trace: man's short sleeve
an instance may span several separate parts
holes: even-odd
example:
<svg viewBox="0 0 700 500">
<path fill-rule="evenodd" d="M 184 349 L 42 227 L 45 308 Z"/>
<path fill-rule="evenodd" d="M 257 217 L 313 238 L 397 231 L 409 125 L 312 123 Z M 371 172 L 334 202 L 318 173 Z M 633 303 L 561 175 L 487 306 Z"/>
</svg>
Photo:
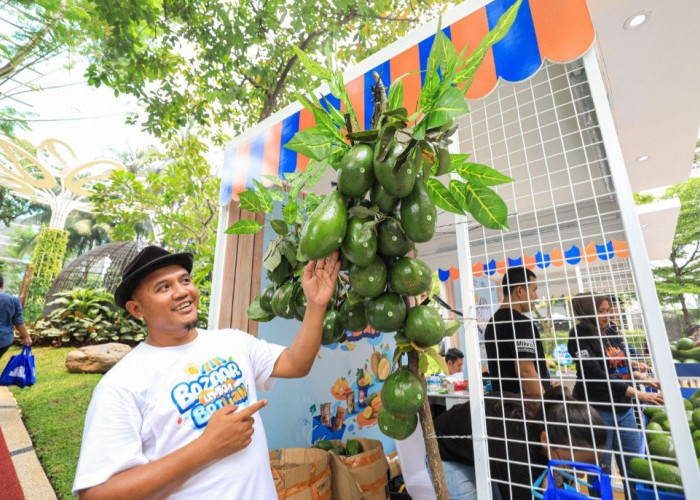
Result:
<svg viewBox="0 0 700 500">
<path fill-rule="evenodd" d="M 536 339 L 540 337 L 535 334 L 535 329 L 529 320 L 517 320 L 514 322 L 515 342 L 515 351 L 518 358 L 530 358 L 535 359 L 537 356 L 537 350 Z"/>
<path fill-rule="evenodd" d="M 267 391 L 271 390 L 274 384 L 275 379 L 271 377 L 274 366 L 277 360 L 286 347 L 280 345 L 268 343 L 267 341 L 257 338 L 244 332 L 240 332 L 244 335 L 250 361 L 254 374 L 256 386 L 262 390 Z"/>
<path fill-rule="evenodd" d="M 148 462 L 143 453 L 140 432 L 142 417 L 132 395 L 122 388 L 98 385 L 95 390 L 86 415 L 81 451 L 72 493 L 101 484 L 117 473 Z"/>
<path fill-rule="evenodd" d="M 12 318 L 13 326 L 17 326 L 21 325 L 25 323 L 23 316 L 23 309 L 21 303 L 17 297 L 13 297 L 14 306 L 14 313 Z"/>
</svg>

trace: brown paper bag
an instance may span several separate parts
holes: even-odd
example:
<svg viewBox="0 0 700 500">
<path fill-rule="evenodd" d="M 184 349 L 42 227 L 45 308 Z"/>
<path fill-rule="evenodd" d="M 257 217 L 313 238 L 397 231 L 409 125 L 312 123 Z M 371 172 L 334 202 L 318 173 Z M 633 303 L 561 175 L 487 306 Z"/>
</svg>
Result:
<svg viewBox="0 0 700 500">
<path fill-rule="evenodd" d="M 321 450 L 306 448 L 286 448 L 270 451 L 270 460 L 273 477 L 279 500 L 329 500 L 333 499 L 330 460 L 327 453 Z"/>
<path fill-rule="evenodd" d="M 381 441 L 363 438 L 356 438 L 362 445 L 363 452 L 359 454 L 347 457 L 343 456 L 337 457 L 345 466 L 362 490 L 362 498 L 365 500 L 386 500 L 387 496 L 389 466 L 385 455 L 383 449 Z"/>
</svg>

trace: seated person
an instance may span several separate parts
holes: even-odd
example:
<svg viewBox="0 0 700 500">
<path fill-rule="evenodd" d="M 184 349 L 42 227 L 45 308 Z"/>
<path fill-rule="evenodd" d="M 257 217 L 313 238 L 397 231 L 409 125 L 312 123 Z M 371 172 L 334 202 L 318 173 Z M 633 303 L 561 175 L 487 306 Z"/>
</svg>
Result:
<svg viewBox="0 0 700 500">
<path fill-rule="evenodd" d="M 550 389 L 545 393 L 543 401 L 523 400 L 521 395 L 510 393 L 488 393 L 485 398 L 486 428 L 493 496 L 497 500 L 532 498 L 532 486 L 546 470 L 549 459 L 570 460 L 580 462 L 597 463 L 596 449 L 604 449 L 607 433 L 597 412 L 585 403 L 576 400 L 561 385 Z M 449 494 L 452 500 L 476 500 L 476 491 L 470 402 L 453 407 L 435 420 L 435 429 Z M 466 436 L 463 438 L 440 438 L 440 436 Z"/>
<path fill-rule="evenodd" d="M 456 348 L 450 348 L 446 353 L 444 357 L 448 368 L 448 371 L 447 375 L 452 375 L 463 372 L 464 355 L 460 349 Z"/>
</svg>

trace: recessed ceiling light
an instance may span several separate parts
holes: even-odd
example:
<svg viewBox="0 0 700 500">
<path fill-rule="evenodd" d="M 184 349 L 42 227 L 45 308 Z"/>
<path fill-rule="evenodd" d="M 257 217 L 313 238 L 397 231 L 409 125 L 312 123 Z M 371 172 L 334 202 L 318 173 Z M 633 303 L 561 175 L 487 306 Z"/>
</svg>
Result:
<svg viewBox="0 0 700 500">
<path fill-rule="evenodd" d="M 651 16 L 651 11 L 640 11 L 627 18 L 623 25 L 623 29 L 629 30 L 637 28 L 643 25 L 649 20 Z"/>
<path fill-rule="evenodd" d="M 651 158 L 650 157 L 649 155 L 640 155 L 642 156 L 638 156 L 636 159 L 637 162 L 642 162 L 646 161 Z"/>
</svg>

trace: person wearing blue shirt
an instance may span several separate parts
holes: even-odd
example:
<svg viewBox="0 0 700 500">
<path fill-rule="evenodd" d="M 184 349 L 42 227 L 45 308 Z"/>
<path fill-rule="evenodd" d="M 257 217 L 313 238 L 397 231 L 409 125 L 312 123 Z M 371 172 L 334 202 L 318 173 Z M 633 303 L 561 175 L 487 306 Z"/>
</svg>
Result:
<svg viewBox="0 0 700 500">
<path fill-rule="evenodd" d="M 31 346 L 32 340 L 28 332 L 24 323 L 23 312 L 22 306 L 18 298 L 7 294 L 3 292 L 4 282 L 3 277 L 0 275 L 0 357 L 2 357 L 12 344 L 14 340 L 14 327 L 18 330 L 22 336 L 24 346 Z"/>
</svg>

